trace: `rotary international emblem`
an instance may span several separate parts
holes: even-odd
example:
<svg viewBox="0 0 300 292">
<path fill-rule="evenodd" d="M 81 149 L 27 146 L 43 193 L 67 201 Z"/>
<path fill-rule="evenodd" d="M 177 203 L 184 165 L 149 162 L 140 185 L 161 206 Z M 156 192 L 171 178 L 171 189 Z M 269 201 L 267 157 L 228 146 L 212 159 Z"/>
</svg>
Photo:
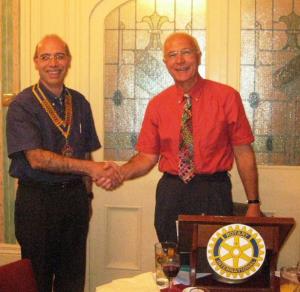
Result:
<svg viewBox="0 0 300 292">
<path fill-rule="evenodd" d="M 207 248 L 207 258 L 210 265 L 214 272 L 221 276 L 220 281 L 223 279 L 232 283 L 241 281 L 251 276 L 257 272 L 264 262 L 266 251 L 264 240 L 256 230 L 249 226 L 241 224 L 232 224 L 230 225 L 224 226 L 216 231 L 209 240 Z"/>
</svg>

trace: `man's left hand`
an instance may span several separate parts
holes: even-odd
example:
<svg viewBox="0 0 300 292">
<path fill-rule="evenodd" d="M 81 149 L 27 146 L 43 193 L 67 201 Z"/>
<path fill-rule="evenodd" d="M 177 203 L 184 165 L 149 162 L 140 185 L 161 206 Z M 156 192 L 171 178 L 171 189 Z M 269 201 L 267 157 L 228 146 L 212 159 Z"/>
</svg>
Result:
<svg viewBox="0 0 300 292">
<path fill-rule="evenodd" d="M 260 209 L 260 204 L 248 204 L 248 209 L 246 213 L 246 217 L 257 217 L 264 216 Z"/>
</svg>

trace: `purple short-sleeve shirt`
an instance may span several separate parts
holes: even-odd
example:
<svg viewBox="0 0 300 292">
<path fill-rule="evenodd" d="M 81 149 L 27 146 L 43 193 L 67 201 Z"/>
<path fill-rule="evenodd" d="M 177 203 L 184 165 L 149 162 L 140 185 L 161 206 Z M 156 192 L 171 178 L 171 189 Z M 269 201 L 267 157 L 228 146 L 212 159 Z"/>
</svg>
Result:
<svg viewBox="0 0 300 292">
<path fill-rule="evenodd" d="M 9 171 L 11 176 L 24 180 L 28 180 L 38 182 L 54 183 L 78 178 L 80 176 L 73 174 L 57 174 L 31 168 L 25 156 L 24 151 L 38 148 L 51 151 L 60 154 L 62 153 L 62 149 L 66 143 L 66 139 L 52 121 L 46 111 L 42 107 L 34 95 L 31 87 L 24 90 L 16 96 L 15 100 L 10 104 L 7 115 L 7 143 L 8 155 L 11 160 L 10 170 Z M 83 95 L 73 89 L 68 89 L 72 96 L 73 118 L 68 144 L 73 148 L 73 158 L 84 159 L 86 153 L 99 149 L 101 146 L 96 132 L 91 110 L 90 105 Z M 51 103 L 55 97 L 40 84 L 41 88 Z"/>
</svg>

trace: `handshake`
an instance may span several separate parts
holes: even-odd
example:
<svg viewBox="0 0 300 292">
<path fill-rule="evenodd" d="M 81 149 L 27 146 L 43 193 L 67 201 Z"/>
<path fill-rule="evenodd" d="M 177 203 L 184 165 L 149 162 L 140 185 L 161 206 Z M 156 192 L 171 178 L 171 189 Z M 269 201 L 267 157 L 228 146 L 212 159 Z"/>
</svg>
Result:
<svg viewBox="0 0 300 292">
<path fill-rule="evenodd" d="M 122 174 L 122 167 L 116 164 L 116 163 L 112 161 L 108 161 L 106 162 L 93 162 L 90 169 L 90 178 L 91 176 L 93 182 L 98 186 L 106 190 L 113 190 L 120 186 L 123 182 L 125 178 L 124 170 Z"/>
<path fill-rule="evenodd" d="M 89 166 L 87 174 L 88 174 L 96 185 L 106 190 L 113 190 L 120 186 L 125 180 L 133 179 L 144 175 L 148 173 L 157 163 L 159 159 L 159 154 L 149 154 L 139 152 L 138 154 L 134 155 L 131 159 L 121 166 L 112 161 L 102 162 L 95 162 L 91 161 L 87 162 Z"/>
</svg>

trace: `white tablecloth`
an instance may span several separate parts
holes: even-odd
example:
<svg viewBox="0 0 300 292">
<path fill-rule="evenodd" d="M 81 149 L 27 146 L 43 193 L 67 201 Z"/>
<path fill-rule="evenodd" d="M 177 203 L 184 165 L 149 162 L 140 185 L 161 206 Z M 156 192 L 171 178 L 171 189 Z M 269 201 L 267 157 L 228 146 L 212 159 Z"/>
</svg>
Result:
<svg viewBox="0 0 300 292">
<path fill-rule="evenodd" d="M 157 286 L 154 279 L 153 274 L 152 272 L 148 272 L 146 273 L 140 274 L 136 276 L 128 278 L 123 278 L 115 280 L 114 280 L 110 283 L 106 284 L 96 287 L 96 292 L 159 292 L 160 290 Z"/>
</svg>

